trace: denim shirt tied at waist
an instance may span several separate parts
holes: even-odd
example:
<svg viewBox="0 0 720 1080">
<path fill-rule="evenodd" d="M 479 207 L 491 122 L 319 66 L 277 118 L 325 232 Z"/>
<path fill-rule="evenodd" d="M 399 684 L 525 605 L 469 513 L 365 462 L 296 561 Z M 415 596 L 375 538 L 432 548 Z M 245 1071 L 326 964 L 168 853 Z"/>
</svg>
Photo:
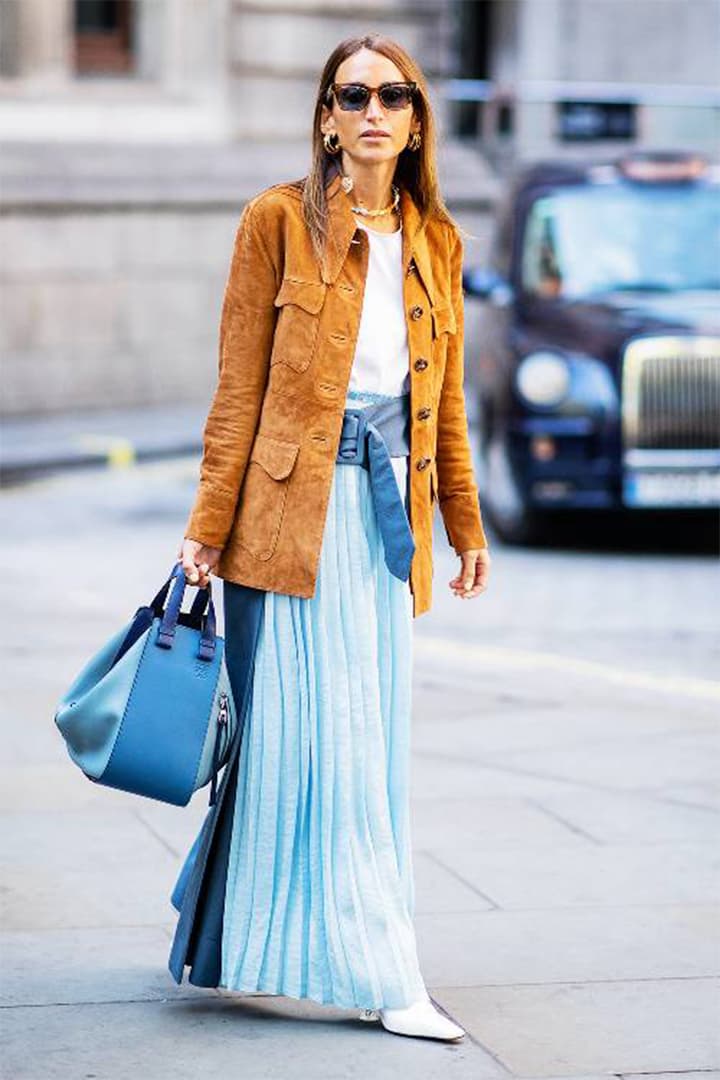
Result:
<svg viewBox="0 0 720 1080">
<path fill-rule="evenodd" d="M 410 452 L 410 392 L 361 408 L 345 408 L 336 464 L 361 466 L 369 471 L 372 498 L 384 547 L 386 565 L 392 574 L 404 581 L 408 580 L 415 544 L 406 510 L 391 462 L 391 457 L 407 456 Z"/>
</svg>

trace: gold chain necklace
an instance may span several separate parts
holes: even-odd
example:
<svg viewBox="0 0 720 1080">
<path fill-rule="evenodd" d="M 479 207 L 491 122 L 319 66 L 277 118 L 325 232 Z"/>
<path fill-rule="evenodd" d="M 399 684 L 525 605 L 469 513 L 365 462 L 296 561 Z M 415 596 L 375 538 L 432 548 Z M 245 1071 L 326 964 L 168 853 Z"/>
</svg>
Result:
<svg viewBox="0 0 720 1080">
<path fill-rule="evenodd" d="M 397 210 L 400 198 L 400 190 L 394 183 L 391 187 L 393 195 L 392 203 L 384 208 L 377 210 L 371 210 L 363 207 L 355 206 L 351 207 L 352 211 L 368 217 L 374 218 L 384 216 Z"/>
</svg>

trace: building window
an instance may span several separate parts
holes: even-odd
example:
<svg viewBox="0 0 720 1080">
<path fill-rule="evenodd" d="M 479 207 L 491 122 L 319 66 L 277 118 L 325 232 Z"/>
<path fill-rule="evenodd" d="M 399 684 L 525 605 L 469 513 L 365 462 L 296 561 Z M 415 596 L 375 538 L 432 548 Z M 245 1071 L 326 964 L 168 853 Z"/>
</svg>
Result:
<svg viewBox="0 0 720 1080">
<path fill-rule="evenodd" d="M 588 141 L 605 139 L 614 140 L 633 140 L 637 137 L 636 108 L 633 103 L 566 100 L 557 102 L 558 134 L 562 141 Z"/>
<path fill-rule="evenodd" d="M 132 0 L 74 0 L 74 43 L 75 69 L 78 74 L 128 74 L 134 71 L 133 27 L 134 5 Z"/>
<path fill-rule="evenodd" d="M 465 79 L 490 80 L 491 66 L 493 39 L 493 24 L 495 0 L 459 0 L 454 7 L 456 20 L 454 48 L 458 77 Z M 459 136 L 477 137 L 483 133 L 483 113 L 487 107 L 486 101 L 478 100 L 456 101 L 454 112 L 455 117 L 454 126 L 455 133 Z"/>
</svg>

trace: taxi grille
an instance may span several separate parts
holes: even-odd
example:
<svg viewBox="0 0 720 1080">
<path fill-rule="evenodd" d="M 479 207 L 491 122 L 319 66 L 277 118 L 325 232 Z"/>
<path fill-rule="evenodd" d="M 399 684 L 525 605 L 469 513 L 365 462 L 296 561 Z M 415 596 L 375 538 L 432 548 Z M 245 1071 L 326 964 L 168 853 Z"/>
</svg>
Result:
<svg viewBox="0 0 720 1080">
<path fill-rule="evenodd" d="M 630 342 L 625 349 L 622 372 L 622 430 L 625 450 L 664 449 L 716 449 L 720 447 L 720 338 L 706 336 L 700 337 L 664 336 L 640 338 Z"/>
</svg>

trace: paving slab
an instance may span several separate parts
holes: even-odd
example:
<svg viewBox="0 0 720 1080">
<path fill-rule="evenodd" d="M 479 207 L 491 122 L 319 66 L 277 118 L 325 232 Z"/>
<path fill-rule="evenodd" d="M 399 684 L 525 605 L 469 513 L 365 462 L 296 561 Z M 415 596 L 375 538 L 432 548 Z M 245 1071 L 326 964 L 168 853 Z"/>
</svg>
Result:
<svg viewBox="0 0 720 1080">
<path fill-rule="evenodd" d="M 471 1038 L 457 1045 L 393 1035 L 377 1024 L 362 1023 L 355 1012 L 277 997 L 252 997 L 197 990 L 191 997 L 164 1001 L 6 1009 L 0 1015 L 3 1028 L 4 1066 L 13 1080 L 66 1080 L 70 1077 L 124 1080 L 142 1075 L 155 1080 L 196 1080 L 202 1076 L 244 1077 L 253 1080 L 357 1080 L 366 1076 L 378 1080 L 397 1080 L 398 1074 L 430 1080 L 506 1080 L 507 1072 Z"/>
<path fill-rule="evenodd" d="M 178 853 L 191 843 L 207 808 L 209 787 L 197 792 L 186 807 L 177 807 L 126 793 L 88 780 L 71 760 L 63 745 L 52 745 L 51 761 L 0 766 L 0 813 L 59 811 L 84 813 L 125 810 L 143 823 L 148 831 L 157 833 L 160 840 Z M 156 820 L 158 816 L 163 827 L 157 827 Z"/>
<path fill-rule="evenodd" d="M 493 905 L 489 900 L 476 890 L 472 888 L 454 871 L 446 867 L 429 851 L 413 849 L 412 856 L 415 887 L 415 914 L 445 914 L 461 912 L 491 910 Z"/>
<path fill-rule="evenodd" d="M 644 980 L 621 982 L 456 989 L 443 988 L 443 1000 L 456 1019 L 467 1028 L 517 1077 L 573 1077 L 581 1073 L 663 1074 L 682 1073 L 717 1069 L 720 1063 L 717 1017 L 720 983 L 703 979 L 679 979 L 663 981 Z"/>
<path fill-rule="evenodd" d="M 456 748 L 464 753 L 491 755 L 589 747 L 590 742 L 607 743 L 616 740 L 634 742 L 649 735 L 687 735 L 689 724 L 686 710 L 659 703 L 655 694 L 644 694 L 633 700 L 633 724 L 628 724 L 627 713 L 618 700 L 618 707 L 612 707 L 614 700 L 625 696 L 615 688 L 603 688 L 602 692 L 586 685 L 581 709 L 563 692 L 562 677 L 558 672 L 542 676 L 542 685 L 534 678 L 518 679 L 510 686 L 506 670 L 490 672 L 496 653 L 492 646 L 483 646 L 474 664 L 474 671 L 460 670 L 464 677 L 475 681 L 475 695 L 465 692 L 454 702 L 447 697 L 453 680 L 443 657 L 422 656 L 422 674 L 416 682 L 413 721 L 413 745 L 419 751 Z M 718 702 L 693 702 L 691 725 L 692 731 L 718 733 Z M 518 651 L 518 665 L 528 654 L 528 650 Z"/>
<path fill-rule="evenodd" d="M 196 987 L 176 984 L 167 967 L 170 945 L 166 929 L 158 925 L 153 926 L 78 928 L 0 933 L 3 974 L 0 1001 L 3 1006 L 35 1005 L 39 1006 L 164 999 L 192 994 Z"/>
<path fill-rule="evenodd" d="M 0 813 L 52 811 L 58 809 L 81 811 L 96 807 L 100 808 L 104 805 L 103 794 L 98 787 L 86 779 L 80 783 L 81 778 L 75 776 L 74 769 L 68 768 L 68 762 L 62 761 L 56 763 L 23 761 L 11 763 L 6 759 L 0 762 Z M 9 744 L 5 743 L 4 750 L 9 757 Z"/>
<path fill-rule="evenodd" d="M 718 1080 L 720 1077 L 720 1070 L 709 1069 L 700 1071 L 687 1070 L 682 1072 L 682 1080 Z M 642 1073 L 643 1080 L 667 1080 L 668 1073 Z M 627 1073 L 618 1074 L 621 1077 L 625 1077 L 629 1078 L 637 1074 Z"/>
<path fill-rule="evenodd" d="M 627 907 L 621 917 L 605 908 L 584 908 L 522 912 L 490 912 L 418 913 L 416 920 L 419 953 L 426 978 L 437 986 L 484 986 L 492 984 L 563 983 L 571 981 L 590 982 L 641 978 L 660 979 L 720 976 L 720 908 L 710 906 L 674 907 Z"/>
<path fill-rule="evenodd" d="M 686 730 L 685 732 L 620 739 L 603 739 L 577 747 L 560 747 L 503 754 L 502 760 L 505 765 L 549 776 L 606 785 L 625 790 L 662 790 L 671 785 L 680 785 L 689 781 L 713 783 L 720 774 L 720 735 L 715 732 Z"/>
<path fill-rule="evenodd" d="M 88 813 L 62 811 L 7 813 L 0 817 L 4 869 L 2 928 L 12 930 L 157 924 L 166 921 L 170 907 L 169 897 L 177 875 L 178 859 L 128 810 L 111 811 L 94 808 Z"/>
<path fill-rule="evenodd" d="M 714 781 L 710 783 L 688 783 L 681 785 L 670 785 L 665 788 L 665 797 L 672 805 L 687 806 L 694 806 L 713 810 L 720 815 L 720 786 Z"/>
<path fill-rule="evenodd" d="M 599 844 L 706 843 L 720 847 L 720 815 L 701 805 L 682 805 L 673 800 L 669 791 L 648 796 L 647 793 L 587 790 L 582 796 L 561 791 L 538 798 L 535 804 L 538 808 Z"/>
<path fill-rule="evenodd" d="M 468 762 L 459 758 L 456 752 L 442 754 L 431 751 L 415 751 L 411 777 L 411 797 L 415 801 L 460 798 L 469 799 L 488 796 L 530 798 L 556 793 L 559 785 L 581 795 L 585 789 L 584 783 L 532 774 L 521 769 L 506 767 L 501 763 L 489 765 Z"/>
<path fill-rule="evenodd" d="M 531 800 L 520 798 L 483 797 L 480 792 L 476 798 L 415 798 L 412 805 L 412 830 L 414 843 L 420 847 L 442 850 L 485 850 L 534 847 L 577 846 L 595 842 L 575 828 L 544 810 L 540 799 L 536 805 Z"/>
<path fill-rule="evenodd" d="M 449 848 L 443 851 L 443 863 L 461 873 L 464 879 L 504 909 L 544 909 L 602 905 L 611 908 L 625 908 L 639 904 L 700 904 L 715 901 L 720 895 L 720 853 L 704 844 L 678 844 L 595 846 L 589 844 L 544 849 L 459 851 Z"/>
</svg>

